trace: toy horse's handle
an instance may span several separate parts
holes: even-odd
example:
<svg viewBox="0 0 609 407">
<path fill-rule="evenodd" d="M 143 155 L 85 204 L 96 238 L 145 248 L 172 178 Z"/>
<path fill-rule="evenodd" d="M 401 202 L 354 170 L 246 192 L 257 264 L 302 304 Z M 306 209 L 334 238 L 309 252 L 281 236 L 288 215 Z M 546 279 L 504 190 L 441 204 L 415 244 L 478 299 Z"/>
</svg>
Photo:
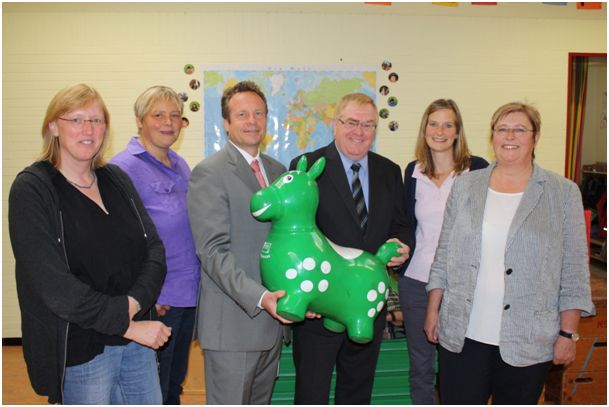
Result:
<svg viewBox="0 0 609 407">
<path fill-rule="evenodd" d="M 382 264 L 386 265 L 392 257 L 396 257 L 400 256 L 397 250 L 402 246 L 396 242 L 386 242 L 379 248 L 375 256 L 380 260 Z"/>
</svg>

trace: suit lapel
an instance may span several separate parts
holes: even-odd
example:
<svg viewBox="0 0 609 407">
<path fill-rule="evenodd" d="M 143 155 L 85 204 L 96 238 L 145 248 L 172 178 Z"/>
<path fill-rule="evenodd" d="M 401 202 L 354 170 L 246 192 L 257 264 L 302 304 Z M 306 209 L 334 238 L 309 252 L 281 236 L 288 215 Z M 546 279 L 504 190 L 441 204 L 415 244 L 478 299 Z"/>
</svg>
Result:
<svg viewBox="0 0 609 407">
<path fill-rule="evenodd" d="M 269 184 L 270 184 L 281 175 L 283 170 L 269 159 L 269 157 L 263 154 L 260 154 L 260 158 L 262 161 L 268 180 Z"/>
<path fill-rule="evenodd" d="M 325 157 L 327 158 L 326 171 L 340 198 L 343 202 L 351 215 L 353 222 L 359 225 L 359 220 L 356 212 L 354 200 L 349 186 L 349 182 L 340 157 L 335 145 L 333 141 L 326 149 Z"/>
<path fill-rule="evenodd" d="M 510 226 L 506 243 L 506 251 L 508 250 L 515 236 L 527 217 L 528 217 L 537 205 L 543 192 L 543 184 L 545 181 L 544 175 L 539 171 L 539 167 L 534 164 L 533 173 L 521 199 L 520 203 Z"/>
<path fill-rule="evenodd" d="M 253 172 L 245 159 L 237 149 L 228 141 L 225 146 L 228 158 L 229 163 L 234 166 L 234 172 L 237 178 L 239 178 L 253 193 L 259 190 L 260 188 Z"/>
</svg>

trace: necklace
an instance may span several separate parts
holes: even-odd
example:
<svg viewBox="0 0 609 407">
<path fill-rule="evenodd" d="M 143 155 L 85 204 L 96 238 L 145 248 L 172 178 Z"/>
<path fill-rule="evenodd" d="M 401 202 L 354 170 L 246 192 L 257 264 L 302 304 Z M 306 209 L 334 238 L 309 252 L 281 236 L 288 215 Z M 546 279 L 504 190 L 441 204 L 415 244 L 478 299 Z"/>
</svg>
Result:
<svg viewBox="0 0 609 407">
<path fill-rule="evenodd" d="M 93 179 L 89 185 L 80 185 L 66 178 L 65 177 L 66 181 L 67 181 L 74 186 L 81 189 L 89 189 L 92 187 L 96 180 L 96 177 L 95 172 L 92 172 Z"/>
</svg>

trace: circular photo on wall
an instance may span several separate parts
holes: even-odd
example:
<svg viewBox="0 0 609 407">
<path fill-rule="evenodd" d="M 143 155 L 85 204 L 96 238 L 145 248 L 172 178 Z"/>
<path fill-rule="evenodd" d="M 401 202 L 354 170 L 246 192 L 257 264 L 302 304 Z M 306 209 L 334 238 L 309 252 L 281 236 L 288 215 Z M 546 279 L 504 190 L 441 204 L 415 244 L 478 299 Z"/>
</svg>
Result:
<svg viewBox="0 0 609 407">
<path fill-rule="evenodd" d="M 186 128 L 188 127 L 190 123 L 189 124 L 189 119 L 186 117 L 182 117 L 182 128 Z"/>
<path fill-rule="evenodd" d="M 189 82 L 190 89 L 197 90 L 200 86 L 200 82 L 198 80 L 194 79 Z"/>
<path fill-rule="evenodd" d="M 379 111 L 379 116 L 383 119 L 387 119 L 389 116 L 389 110 L 384 108 Z"/>
<path fill-rule="evenodd" d="M 178 95 L 178 96 L 182 102 L 186 102 L 188 99 L 189 98 L 187 94 L 185 93 L 187 92 L 180 92 Z"/>
<path fill-rule="evenodd" d="M 397 121 L 391 121 L 388 126 L 389 130 L 393 132 L 394 131 L 396 131 L 399 127 L 399 125 Z"/>
<path fill-rule="evenodd" d="M 200 109 L 200 105 L 199 102 L 195 101 L 192 101 L 189 106 L 189 107 L 192 112 L 196 112 Z"/>
<path fill-rule="evenodd" d="M 393 83 L 397 82 L 399 78 L 397 73 L 393 72 L 390 74 L 389 74 L 388 78 L 391 83 Z"/>
<path fill-rule="evenodd" d="M 384 96 L 388 95 L 389 93 L 389 88 L 386 86 L 384 85 L 379 88 L 379 93 Z"/>
<path fill-rule="evenodd" d="M 191 64 L 186 64 L 183 69 L 186 74 L 189 75 L 193 74 L 195 70 L 194 66 Z"/>
<path fill-rule="evenodd" d="M 384 71 L 387 71 L 391 69 L 392 65 L 392 63 L 390 61 L 386 60 L 384 60 L 381 66 Z"/>
<path fill-rule="evenodd" d="M 387 102 L 390 107 L 394 107 L 398 104 L 398 100 L 397 97 L 393 96 L 388 98 Z"/>
</svg>

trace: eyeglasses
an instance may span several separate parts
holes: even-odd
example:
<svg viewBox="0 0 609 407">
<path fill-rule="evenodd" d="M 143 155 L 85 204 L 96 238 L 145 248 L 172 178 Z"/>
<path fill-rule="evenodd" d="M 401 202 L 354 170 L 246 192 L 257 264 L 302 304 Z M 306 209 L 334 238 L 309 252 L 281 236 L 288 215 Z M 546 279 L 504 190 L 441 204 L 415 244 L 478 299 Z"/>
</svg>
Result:
<svg viewBox="0 0 609 407">
<path fill-rule="evenodd" d="M 70 118 L 72 119 L 58 117 L 60 118 L 58 119 L 69 122 L 75 127 L 83 127 L 86 122 L 90 123 L 93 128 L 96 128 L 101 126 L 105 124 L 105 120 L 99 118 L 89 119 L 84 119 L 80 117 Z"/>
<path fill-rule="evenodd" d="M 337 120 L 348 130 L 354 130 L 358 128 L 356 127 L 361 127 L 362 131 L 367 132 L 369 133 L 374 131 L 377 127 L 377 125 L 373 122 L 362 122 L 355 120 L 351 119 L 347 119 L 346 121 L 341 120 L 343 119 L 338 118 Z"/>
<path fill-rule="evenodd" d="M 522 136 L 529 132 L 533 132 L 533 130 L 524 128 L 519 128 L 521 127 L 515 128 L 501 127 L 493 130 L 494 133 L 501 136 L 506 136 L 511 132 L 516 136 Z"/>
<path fill-rule="evenodd" d="M 155 113 L 151 115 L 156 121 L 165 121 L 168 116 L 171 121 L 177 122 L 182 120 L 182 115 L 176 112 L 172 112 L 168 114 L 168 115 L 164 113 Z"/>
</svg>

